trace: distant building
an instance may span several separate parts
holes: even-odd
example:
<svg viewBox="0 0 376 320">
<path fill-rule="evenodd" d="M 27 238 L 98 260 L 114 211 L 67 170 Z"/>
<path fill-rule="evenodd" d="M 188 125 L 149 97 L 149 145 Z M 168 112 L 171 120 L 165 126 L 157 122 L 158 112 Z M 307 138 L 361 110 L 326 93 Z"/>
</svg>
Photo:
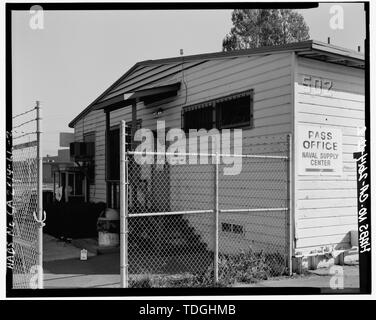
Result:
<svg viewBox="0 0 376 320">
<path fill-rule="evenodd" d="M 43 158 L 43 182 L 46 189 L 53 191 L 54 201 L 60 201 L 65 202 L 72 201 L 76 202 L 85 201 L 89 201 L 89 195 L 86 191 L 88 185 L 86 181 L 90 175 L 91 169 L 89 162 L 84 160 L 91 160 L 82 158 L 72 157 L 72 154 L 77 155 L 77 152 L 81 152 L 82 145 L 78 144 L 74 144 L 76 149 L 71 148 L 71 143 L 74 142 L 74 134 L 64 132 L 60 134 L 59 146 L 65 149 L 58 149 L 58 156 L 47 156 Z"/>
<path fill-rule="evenodd" d="M 45 157 L 43 157 L 43 183 L 46 184 L 53 184 L 53 167 L 55 167 L 59 165 L 60 164 L 67 163 L 71 163 L 73 164 L 70 159 L 69 149 L 59 149 L 58 151 L 58 155 L 56 156 L 52 156 L 48 155 Z"/>
</svg>

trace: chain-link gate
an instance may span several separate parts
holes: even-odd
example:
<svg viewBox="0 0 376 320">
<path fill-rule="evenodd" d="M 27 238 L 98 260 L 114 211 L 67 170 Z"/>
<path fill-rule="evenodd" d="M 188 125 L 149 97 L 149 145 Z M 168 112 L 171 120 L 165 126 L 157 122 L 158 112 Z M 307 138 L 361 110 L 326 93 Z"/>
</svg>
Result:
<svg viewBox="0 0 376 320">
<path fill-rule="evenodd" d="M 28 111 L 13 117 L 12 138 L 12 192 L 13 245 L 14 253 L 13 278 L 12 276 L 13 288 L 18 289 L 43 288 L 42 265 L 42 229 L 43 225 L 42 216 L 42 165 L 40 135 L 40 108 L 38 102 L 36 107 Z M 34 118 L 25 120 L 25 118 L 31 116 Z"/>
<path fill-rule="evenodd" d="M 280 155 L 236 155 L 241 170 L 235 175 L 226 174 L 230 156 L 233 160 L 235 155 L 212 154 L 175 154 L 151 152 L 147 153 L 125 151 L 125 131 L 124 126 L 121 142 L 121 179 L 120 184 L 121 196 L 121 287 L 203 287 L 217 285 L 230 285 L 236 282 L 251 282 L 270 277 L 288 274 L 291 267 L 289 200 L 289 142 L 287 136 L 277 143 L 283 147 Z M 197 158 L 194 165 L 190 160 Z"/>
</svg>

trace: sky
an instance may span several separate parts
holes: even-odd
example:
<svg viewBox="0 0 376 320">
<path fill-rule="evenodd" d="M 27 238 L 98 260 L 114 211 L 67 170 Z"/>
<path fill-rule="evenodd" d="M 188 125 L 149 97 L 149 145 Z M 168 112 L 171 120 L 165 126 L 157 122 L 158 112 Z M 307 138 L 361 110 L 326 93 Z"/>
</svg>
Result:
<svg viewBox="0 0 376 320">
<path fill-rule="evenodd" d="M 59 132 L 74 132 L 67 124 L 116 80 L 138 61 L 179 56 L 179 50 L 184 48 L 184 55 L 222 51 L 222 38 L 231 30 L 231 10 L 190 10 L 178 11 L 44 11 L 44 29 L 32 29 L 29 24 L 31 16 L 29 11 L 12 12 L 12 78 L 13 115 L 23 112 L 34 106 L 36 100 L 41 101 L 43 116 L 43 154 L 56 155 L 59 147 Z M 329 25 L 331 4 L 327 3 L 314 9 L 298 10 L 303 16 L 310 29 L 310 38 L 325 42 L 329 36 L 332 44 L 356 50 L 358 45 L 363 46 L 365 34 L 365 18 L 362 4 L 341 4 L 344 10 L 344 29 L 333 30 Z"/>
</svg>

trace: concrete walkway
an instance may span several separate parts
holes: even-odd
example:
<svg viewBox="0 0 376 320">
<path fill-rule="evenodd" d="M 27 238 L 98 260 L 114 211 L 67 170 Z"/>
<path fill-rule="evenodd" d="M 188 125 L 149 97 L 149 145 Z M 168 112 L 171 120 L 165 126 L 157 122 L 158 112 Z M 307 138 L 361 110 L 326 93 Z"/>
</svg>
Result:
<svg viewBox="0 0 376 320">
<path fill-rule="evenodd" d="M 50 236 L 44 235 L 44 282 L 45 288 L 94 288 L 105 287 L 109 288 L 119 287 L 120 281 L 120 258 L 118 253 L 105 254 L 97 256 L 88 252 L 88 260 L 84 261 L 80 261 L 80 249 L 68 243 L 62 242 Z M 312 271 L 304 275 L 296 275 L 292 277 L 282 277 L 278 279 L 271 279 L 254 284 L 242 283 L 236 284 L 234 287 L 310 287 L 330 289 L 333 284 L 346 289 L 354 289 L 359 287 L 359 270 L 358 265 L 346 265 L 341 268 L 340 266 L 334 266 L 334 268 L 325 268 Z"/>
<path fill-rule="evenodd" d="M 80 259 L 80 249 L 76 247 L 69 243 L 62 241 L 51 236 L 47 234 L 43 234 L 43 258 L 44 262 L 71 259 Z M 92 253 L 88 252 L 88 257 L 94 256 Z"/>
<path fill-rule="evenodd" d="M 88 257 L 88 260 L 82 261 L 78 258 L 63 260 L 50 261 L 44 263 L 44 282 L 45 288 L 83 288 L 106 287 L 119 287 L 120 279 L 120 259 L 119 254 L 108 254 L 96 256 Z"/>
<path fill-rule="evenodd" d="M 44 252 L 44 288 L 82 288 L 105 287 L 118 287 L 120 282 L 119 254 L 113 254 L 97 256 L 92 253 L 88 252 L 88 260 L 84 261 L 80 261 L 80 249 L 71 244 L 57 239 L 45 233 L 43 238 Z"/>
</svg>

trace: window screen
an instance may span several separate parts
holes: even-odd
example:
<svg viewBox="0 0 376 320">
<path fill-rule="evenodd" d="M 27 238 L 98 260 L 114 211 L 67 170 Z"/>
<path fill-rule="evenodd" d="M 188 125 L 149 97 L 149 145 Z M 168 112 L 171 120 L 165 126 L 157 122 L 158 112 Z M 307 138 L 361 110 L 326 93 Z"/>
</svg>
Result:
<svg viewBox="0 0 376 320">
<path fill-rule="evenodd" d="M 231 128 L 243 126 L 249 126 L 251 123 L 252 114 L 251 116 L 251 98 L 249 95 L 221 102 L 216 103 L 216 107 L 218 116 L 218 128 Z"/>
<path fill-rule="evenodd" d="M 202 105 L 191 107 L 184 109 L 183 114 L 183 125 L 184 131 L 188 132 L 189 129 L 204 129 L 209 130 L 213 128 L 213 104 L 207 105 Z"/>
<path fill-rule="evenodd" d="M 189 129 L 204 129 L 209 130 L 215 127 L 219 129 L 253 126 L 253 91 L 251 90 L 238 93 L 205 102 L 201 104 L 185 107 L 182 112 L 182 127 L 187 133 Z"/>
</svg>

